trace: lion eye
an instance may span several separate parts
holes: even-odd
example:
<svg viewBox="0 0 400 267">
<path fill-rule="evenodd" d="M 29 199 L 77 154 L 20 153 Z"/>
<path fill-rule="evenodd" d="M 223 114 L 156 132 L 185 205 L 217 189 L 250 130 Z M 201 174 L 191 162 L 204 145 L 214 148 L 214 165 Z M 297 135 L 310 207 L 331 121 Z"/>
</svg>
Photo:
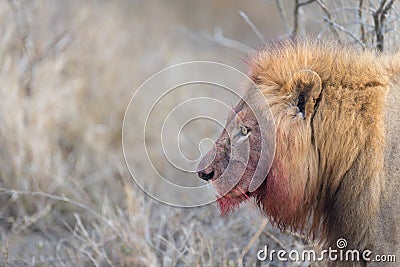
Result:
<svg viewBox="0 0 400 267">
<path fill-rule="evenodd" d="M 249 128 L 245 126 L 241 126 L 241 135 L 246 136 L 250 133 L 250 128 Z"/>
<path fill-rule="evenodd" d="M 251 130 L 250 128 L 243 126 L 241 126 L 239 131 L 237 132 L 233 138 L 234 142 L 232 145 L 233 146 L 238 143 L 240 143 L 247 139 L 249 137 Z"/>
</svg>

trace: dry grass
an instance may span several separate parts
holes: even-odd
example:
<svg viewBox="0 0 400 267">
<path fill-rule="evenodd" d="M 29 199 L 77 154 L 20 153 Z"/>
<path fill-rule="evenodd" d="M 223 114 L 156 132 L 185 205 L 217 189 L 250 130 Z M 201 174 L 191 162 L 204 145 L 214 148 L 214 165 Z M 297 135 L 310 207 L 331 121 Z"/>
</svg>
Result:
<svg viewBox="0 0 400 267">
<path fill-rule="evenodd" d="M 121 152 L 121 123 L 128 101 L 133 92 L 146 77 L 160 68 L 186 59 L 212 59 L 219 50 L 226 63 L 241 63 L 236 51 L 222 48 L 213 43 L 193 54 L 189 54 L 196 45 L 185 40 L 176 47 L 175 41 L 180 32 L 171 31 L 168 27 L 178 27 L 180 18 L 175 10 L 155 2 L 118 4 L 89 2 L 28 2 L 10 1 L 0 3 L 1 40 L 0 101 L 0 195 L 2 203 L 0 212 L 2 258 L 0 262 L 12 266 L 235 266 L 240 261 L 252 265 L 255 261 L 255 250 L 266 242 L 274 242 L 267 236 L 256 236 L 246 250 L 249 256 L 243 255 L 242 250 L 263 221 L 263 217 L 253 210 L 237 213 L 228 218 L 220 218 L 215 207 L 180 209 L 165 206 L 149 198 L 131 182 Z M 301 240 L 285 237 L 288 245 L 301 244 Z M 151 23 L 161 13 L 167 24 Z M 157 13 L 147 17 L 146 12 L 157 7 Z M 259 230 L 270 231 L 270 226 Z"/>
<path fill-rule="evenodd" d="M 275 248 L 302 248 L 311 246 L 304 238 L 278 233 L 250 204 L 226 218 L 221 218 L 214 206 L 188 209 L 179 209 L 160 204 L 147 196 L 131 181 L 121 151 L 121 129 L 124 112 L 132 93 L 148 76 L 162 68 L 179 62 L 199 59 L 219 61 L 243 69 L 242 60 L 244 56 L 234 49 L 222 47 L 214 40 L 207 39 L 200 31 L 204 28 L 210 31 L 217 25 L 222 25 L 227 35 L 252 47 L 260 46 L 258 38 L 240 18 L 237 10 L 243 10 L 242 16 L 261 29 L 262 23 L 270 25 L 257 34 L 283 32 L 283 27 L 270 22 L 279 21 L 279 14 L 275 11 L 265 18 L 266 6 L 262 3 L 243 5 L 236 1 L 228 5 L 223 1 L 196 2 L 192 8 L 184 0 L 175 6 L 160 1 L 102 2 L 86 1 L 9 1 L 0 2 L 0 136 L 0 245 L 1 249 L 0 266 L 255 266 L 257 250 L 266 244 Z M 184 11 L 190 8 L 198 10 L 194 15 Z M 209 7 L 216 11 L 208 14 Z M 220 39 L 223 45 L 228 39 Z M 279 262 L 269 266 L 281 266 Z"/>
</svg>

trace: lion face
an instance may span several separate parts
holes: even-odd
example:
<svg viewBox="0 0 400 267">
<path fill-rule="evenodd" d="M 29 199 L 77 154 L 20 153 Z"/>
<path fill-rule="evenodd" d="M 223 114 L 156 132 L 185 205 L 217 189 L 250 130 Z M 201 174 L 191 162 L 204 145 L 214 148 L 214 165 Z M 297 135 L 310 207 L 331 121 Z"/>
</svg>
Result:
<svg viewBox="0 0 400 267">
<path fill-rule="evenodd" d="M 261 135 L 259 125 L 253 112 L 249 106 L 242 100 L 228 116 L 227 123 L 222 133 L 215 143 L 214 148 L 205 155 L 198 166 L 198 174 L 202 179 L 211 183 L 219 197 L 218 202 L 223 214 L 227 212 L 240 203 L 250 197 L 249 186 L 252 180 L 260 158 L 261 144 Z"/>
</svg>

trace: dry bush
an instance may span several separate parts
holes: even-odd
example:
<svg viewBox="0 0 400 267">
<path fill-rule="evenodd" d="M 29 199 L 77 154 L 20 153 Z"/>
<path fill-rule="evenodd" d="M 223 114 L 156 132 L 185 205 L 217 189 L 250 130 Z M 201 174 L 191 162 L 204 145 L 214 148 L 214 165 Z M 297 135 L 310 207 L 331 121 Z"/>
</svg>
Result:
<svg viewBox="0 0 400 267">
<path fill-rule="evenodd" d="M 375 48 L 380 51 L 394 51 L 398 48 L 399 40 L 399 32 L 400 26 L 399 17 L 400 4 L 395 0 L 367 0 L 349 1 L 345 0 L 335 1 L 313 0 L 296 0 L 293 15 L 293 26 L 290 33 L 295 36 L 306 34 L 311 23 L 314 23 L 314 29 L 317 39 L 328 36 L 335 39 L 340 43 L 352 43 L 363 48 Z M 315 22 L 322 26 L 315 28 Z M 280 9 L 281 14 L 285 14 L 284 10 Z M 279 3 L 282 1 L 278 0 L 275 2 Z"/>
</svg>

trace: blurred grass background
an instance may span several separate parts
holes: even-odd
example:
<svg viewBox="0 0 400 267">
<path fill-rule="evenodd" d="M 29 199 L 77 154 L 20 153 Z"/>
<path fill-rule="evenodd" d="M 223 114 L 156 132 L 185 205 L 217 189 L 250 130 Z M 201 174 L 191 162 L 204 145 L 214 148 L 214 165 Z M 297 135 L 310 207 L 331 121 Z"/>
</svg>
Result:
<svg viewBox="0 0 400 267">
<path fill-rule="evenodd" d="M 122 119 L 130 98 L 144 80 L 161 69 L 174 64 L 194 60 L 209 60 L 224 63 L 244 71 L 247 53 L 264 44 L 239 13 L 241 11 L 255 24 L 266 40 L 287 34 L 287 26 L 292 27 L 294 2 L 282 1 L 286 13 L 286 28 L 275 1 L 261 0 L 243 1 L 235 0 L 157 1 L 153 0 L 113 1 L 42 1 L 16 1 L 0 1 L 0 230 L 0 266 L 251 266 L 268 264 L 257 262 L 256 254 L 266 243 L 270 248 L 300 249 L 313 247 L 309 241 L 296 235 L 282 234 L 270 225 L 251 203 L 229 216 L 221 219 L 215 205 L 189 209 L 174 208 L 159 203 L 146 196 L 131 180 L 122 155 L 121 140 Z M 323 11 L 317 6 L 311 6 L 302 15 L 302 34 L 312 33 L 315 38 L 330 36 L 329 27 L 323 24 Z M 387 33 L 388 50 L 396 49 L 398 35 L 397 26 L 399 8 L 395 6 Z M 334 18 L 347 20 L 346 28 L 352 30 L 359 26 L 350 19 L 357 13 L 338 10 Z M 367 27 L 367 44 L 374 45 L 374 32 Z M 332 5 L 348 4 L 352 1 L 327 2 Z M 308 266 L 309 263 L 290 263 L 286 266 Z M 349 33 L 340 31 L 340 36 L 346 41 Z M 277 262 L 269 266 L 283 266 Z"/>
</svg>

